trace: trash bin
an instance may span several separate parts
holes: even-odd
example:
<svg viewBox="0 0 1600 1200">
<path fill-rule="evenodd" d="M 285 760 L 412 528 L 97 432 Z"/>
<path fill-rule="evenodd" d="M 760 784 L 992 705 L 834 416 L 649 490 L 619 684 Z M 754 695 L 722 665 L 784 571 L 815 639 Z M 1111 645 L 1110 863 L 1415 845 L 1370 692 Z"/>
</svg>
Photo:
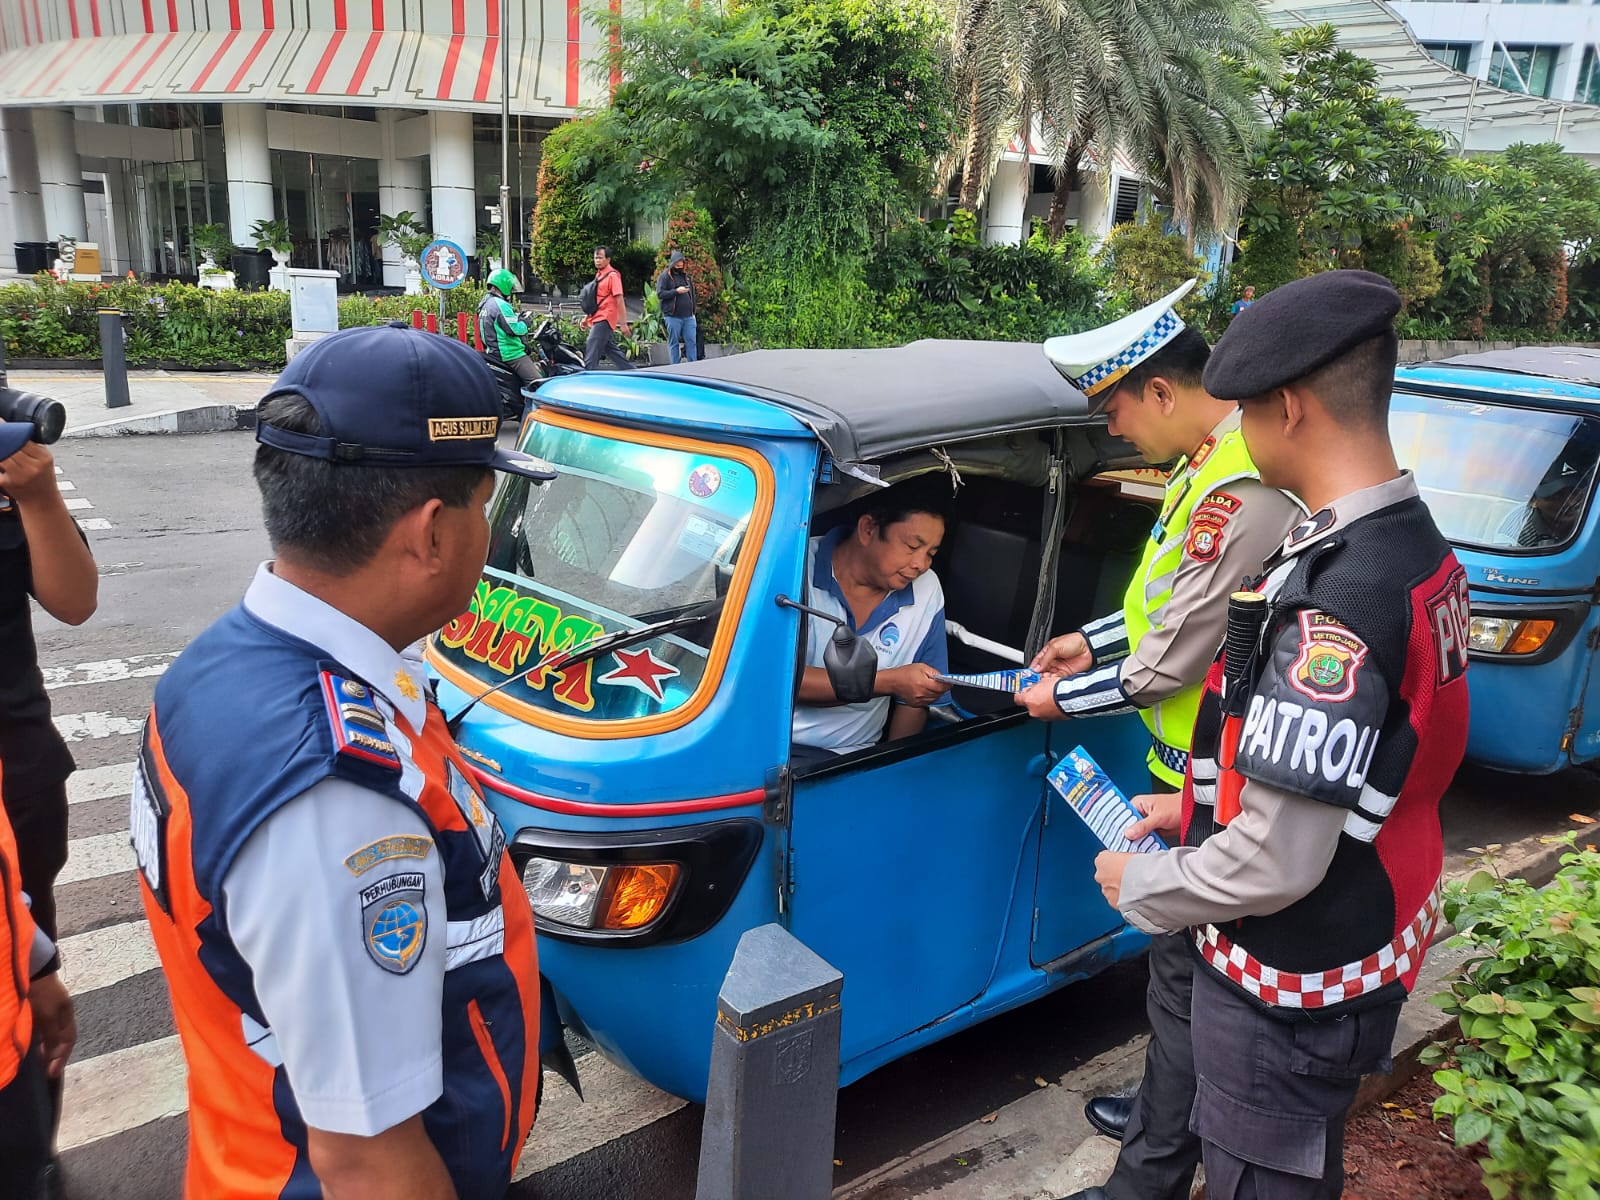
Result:
<svg viewBox="0 0 1600 1200">
<path fill-rule="evenodd" d="M 231 261 L 231 268 L 235 274 L 237 287 L 244 290 L 260 290 L 268 287 L 271 257 L 267 252 L 259 251 L 240 250 L 233 255 Z"/>
<path fill-rule="evenodd" d="M 53 256 L 53 248 L 50 243 L 38 242 L 17 242 L 13 244 L 16 263 L 16 268 L 19 274 L 30 275 L 48 270 Z"/>
</svg>

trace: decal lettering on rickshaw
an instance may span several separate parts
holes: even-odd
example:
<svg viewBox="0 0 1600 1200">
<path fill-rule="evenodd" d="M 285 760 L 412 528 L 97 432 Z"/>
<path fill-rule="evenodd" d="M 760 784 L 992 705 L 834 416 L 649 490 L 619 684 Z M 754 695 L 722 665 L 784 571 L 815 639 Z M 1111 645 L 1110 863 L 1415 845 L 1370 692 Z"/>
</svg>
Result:
<svg viewBox="0 0 1600 1200">
<path fill-rule="evenodd" d="M 595 707 L 592 661 L 553 670 L 551 666 L 576 645 L 605 633 L 604 626 L 587 618 L 565 612 L 554 603 L 480 580 L 468 610 L 445 627 L 439 635 L 442 644 L 509 677 L 522 669 L 536 649 L 541 657 L 537 667 L 527 675 L 522 685 L 532 692 L 550 687 L 553 697 L 563 705 L 586 713 Z"/>
</svg>

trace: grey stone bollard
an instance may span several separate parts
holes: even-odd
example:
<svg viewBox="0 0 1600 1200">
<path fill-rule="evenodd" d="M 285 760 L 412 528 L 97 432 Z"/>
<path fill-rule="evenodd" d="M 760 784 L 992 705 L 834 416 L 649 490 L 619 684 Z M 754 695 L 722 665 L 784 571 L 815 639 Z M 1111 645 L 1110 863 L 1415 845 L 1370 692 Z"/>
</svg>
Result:
<svg viewBox="0 0 1600 1200">
<path fill-rule="evenodd" d="M 107 409 L 129 406 L 130 400 L 125 354 L 125 335 L 121 310 L 101 307 L 98 311 L 102 357 Z"/>
<path fill-rule="evenodd" d="M 777 923 L 748 930 L 741 938 L 720 992 L 695 1200 L 827 1200 L 831 1193 L 840 1041 L 842 975 Z"/>
</svg>

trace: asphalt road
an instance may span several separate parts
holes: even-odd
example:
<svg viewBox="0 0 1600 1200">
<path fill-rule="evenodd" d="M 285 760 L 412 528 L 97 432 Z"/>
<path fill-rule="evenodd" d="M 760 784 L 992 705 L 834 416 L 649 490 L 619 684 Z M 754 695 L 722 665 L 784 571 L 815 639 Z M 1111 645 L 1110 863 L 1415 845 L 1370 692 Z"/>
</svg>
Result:
<svg viewBox="0 0 1600 1200">
<path fill-rule="evenodd" d="M 59 890 L 65 969 L 77 995 L 81 1040 L 69 1077 L 61 1144 L 72 1197 L 174 1200 L 180 1196 L 185 1137 L 183 1068 L 166 993 L 143 922 L 127 842 L 127 781 L 141 721 L 160 673 L 190 639 L 235 601 L 268 551 L 249 474 L 253 440 L 243 433 L 74 441 L 57 446 L 63 489 L 87 524 L 102 575 L 99 612 L 83 627 L 70 630 L 39 617 L 39 644 L 58 724 L 70 739 L 80 768 L 72 784 L 71 856 Z M 1126 965 L 884 1068 L 839 1095 L 836 1181 L 842 1184 L 1029 1092 L 1036 1077 L 1054 1078 L 1141 1030 L 1143 971 Z M 701 1112 L 639 1084 L 591 1053 L 579 1059 L 590 1103 L 582 1106 L 553 1079 L 514 1197 L 651 1197 L 655 1200 L 688 1200 L 693 1196 Z M 1468 770 L 1445 805 L 1447 840 L 1455 858 L 1487 842 L 1506 842 L 1564 825 L 1565 814 L 1597 806 L 1593 777 L 1580 771 L 1549 779 L 1509 778 Z"/>
</svg>

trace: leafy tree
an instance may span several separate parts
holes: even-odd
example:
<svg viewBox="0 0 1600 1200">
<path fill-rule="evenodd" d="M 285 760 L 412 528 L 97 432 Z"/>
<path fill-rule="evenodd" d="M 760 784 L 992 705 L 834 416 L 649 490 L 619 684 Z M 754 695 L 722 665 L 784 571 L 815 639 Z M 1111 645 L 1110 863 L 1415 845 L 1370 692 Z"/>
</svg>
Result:
<svg viewBox="0 0 1600 1200">
<path fill-rule="evenodd" d="M 1458 170 L 1441 135 L 1422 126 L 1416 115 L 1399 101 L 1382 97 L 1372 62 L 1338 46 L 1335 28 L 1324 25 L 1278 35 L 1283 67 L 1281 76 L 1253 67 L 1245 75 L 1257 92 L 1268 125 L 1249 161 L 1248 201 L 1240 224 L 1244 248 L 1237 283 L 1254 285 L 1260 293 L 1301 275 L 1338 265 L 1341 254 L 1359 247 L 1378 232 L 1424 216 L 1431 204 L 1459 193 Z"/>
<path fill-rule="evenodd" d="M 593 171 L 593 148 L 598 138 L 594 119 L 570 121 L 550 132 L 543 140 L 530 242 L 530 264 L 540 277 L 565 289 L 592 274 L 592 256 L 595 245 L 618 243 L 620 226 L 607 207 L 592 204 L 584 188 Z"/>
<path fill-rule="evenodd" d="M 1460 168 L 1465 184 L 1465 199 L 1439 218 L 1438 252 L 1444 264 L 1445 285 L 1434 303 L 1434 310 L 1473 336 L 1482 336 L 1486 326 L 1554 333 L 1567 312 L 1568 266 L 1584 267 L 1600 256 L 1600 172 L 1554 143 L 1514 145 L 1501 154 L 1467 160 Z"/>
<path fill-rule="evenodd" d="M 1131 309 L 1154 303 L 1190 279 L 1198 279 L 1203 286 L 1211 277 L 1180 235 L 1165 232 L 1153 222 L 1116 224 L 1107 235 L 1099 255 L 1101 264 L 1108 272 L 1110 290 Z M 1190 323 L 1196 322 L 1203 300 L 1198 287 L 1179 303 L 1179 313 Z"/>
<path fill-rule="evenodd" d="M 1183 227 L 1195 235 L 1230 228 L 1244 198 L 1245 162 L 1258 119 L 1241 66 L 1264 73 L 1276 66 L 1270 34 L 1255 4 L 1246 0 L 959 0 L 956 21 L 956 89 L 961 105 L 962 208 L 976 209 L 1008 140 L 1040 131 L 1057 170 L 1057 186 L 1049 222 L 1056 236 L 1064 226 L 1067 198 L 1079 188 L 1086 155 L 1106 165 L 1119 148 L 1142 166 Z"/>
</svg>

